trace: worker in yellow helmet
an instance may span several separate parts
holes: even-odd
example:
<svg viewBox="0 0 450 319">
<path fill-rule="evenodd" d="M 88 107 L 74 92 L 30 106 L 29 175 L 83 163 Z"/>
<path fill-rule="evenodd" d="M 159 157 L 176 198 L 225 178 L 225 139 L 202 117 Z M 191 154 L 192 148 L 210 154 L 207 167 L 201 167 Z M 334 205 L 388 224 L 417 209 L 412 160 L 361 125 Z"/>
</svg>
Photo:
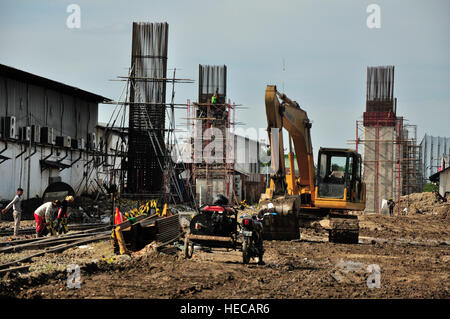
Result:
<svg viewBox="0 0 450 319">
<path fill-rule="evenodd" d="M 216 89 L 216 91 L 213 95 L 211 99 L 211 104 L 216 104 L 217 102 L 218 93 L 218 89 Z"/>
<path fill-rule="evenodd" d="M 67 219 L 67 209 L 68 205 L 74 201 L 74 197 L 72 196 L 66 196 L 64 200 L 62 201 L 58 211 L 56 226 L 56 230 L 59 234 L 68 232 Z"/>
</svg>

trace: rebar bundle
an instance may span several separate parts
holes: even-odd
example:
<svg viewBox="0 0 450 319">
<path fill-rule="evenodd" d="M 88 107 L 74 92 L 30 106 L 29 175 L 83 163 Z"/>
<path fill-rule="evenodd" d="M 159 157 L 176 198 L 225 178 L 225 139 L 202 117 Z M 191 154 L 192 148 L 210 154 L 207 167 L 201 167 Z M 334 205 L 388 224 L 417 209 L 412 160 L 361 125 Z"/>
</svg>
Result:
<svg viewBox="0 0 450 319">
<path fill-rule="evenodd" d="M 133 28 L 130 91 L 128 170 L 128 192 L 135 193 L 160 193 L 163 183 L 163 173 L 160 163 L 164 163 L 164 149 L 154 148 L 151 139 L 157 140 L 162 147 L 164 147 L 165 113 L 166 103 L 166 81 L 153 79 L 166 79 L 167 65 L 168 33 L 168 23 L 141 23 L 133 22 Z"/>
</svg>

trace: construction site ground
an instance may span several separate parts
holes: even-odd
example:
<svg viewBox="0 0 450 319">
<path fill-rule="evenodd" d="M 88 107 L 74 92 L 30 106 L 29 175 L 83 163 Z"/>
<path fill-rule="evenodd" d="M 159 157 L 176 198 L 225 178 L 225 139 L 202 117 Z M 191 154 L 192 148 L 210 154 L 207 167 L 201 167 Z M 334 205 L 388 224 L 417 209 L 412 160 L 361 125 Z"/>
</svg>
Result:
<svg viewBox="0 0 450 319">
<path fill-rule="evenodd" d="M 448 203 L 440 205 L 437 214 L 432 210 L 426 214 L 417 213 L 406 216 L 360 215 L 360 244 L 335 244 L 327 242 L 327 231 L 316 229 L 301 229 L 301 239 L 292 241 L 265 241 L 265 265 L 258 265 L 254 260 L 248 265 L 243 265 L 241 251 L 212 250 L 212 252 L 199 249 L 195 251 L 192 259 L 183 259 L 181 250 L 177 253 L 159 253 L 150 248 L 131 255 L 116 256 L 109 241 L 103 241 L 68 249 L 58 254 L 49 254 L 33 259 L 32 266 L 27 273 L 3 273 L 0 282 L 0 296 L 23 298 L 259 298 L 450 298 L 450 207 Z M 80 289 L 67 288 L 68 264 L 77 264 L 81 267 Z M 0 254 L 0 264 L 19 258 L 19 254 L 32 254 L 31 250 Z M 379 267 L 379 287 L 369 288 L 374 284 L 375 268 Z"/>
</svg>

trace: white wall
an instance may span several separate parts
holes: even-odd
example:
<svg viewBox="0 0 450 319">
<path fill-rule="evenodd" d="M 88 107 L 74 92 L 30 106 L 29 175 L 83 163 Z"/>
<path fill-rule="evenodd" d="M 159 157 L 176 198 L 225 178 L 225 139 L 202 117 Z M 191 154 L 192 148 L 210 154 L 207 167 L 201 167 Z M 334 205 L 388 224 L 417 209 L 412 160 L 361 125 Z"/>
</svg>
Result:
<svg viewBox="0 0 450 319">
<path fill-rule="evenodd" d="M 265 170 L 261 172 L 260 155 L 265 152 L 266 146 L 254 140 L 239 135 L 235 135 L 235 142 L 234 146 L 235 150 L 235 169 L 239 172 L 246 174 L 248 176 L 247 181 L 251 181 L 260 182 L 260 174 L 264 174 Z"/>
<path fill-rule="evenodd" d="M 440 137 L 432 136 L 425 134 L 420 144 L 422 147 L 422 156 L 423 174 L 424 184 L 429 182 L 428 178 L 432 175 L 436 173 L 442 162 L 442 158 L 450 153 L 450 137 Z"/>
<path fill-rule="evenodd" d="M 216 195 L 221 194 L 225 196 L 227 195 L 226 188 L 226 179 L 209 179 L 209 187 L 206 182 L 206 179 L 198 178 L 196 181 L 196 195 L 199 205 L 207 204 L 211 204 L 213 199 Z M 231 183 L 229 184 L 228 197 L 230 201 L 236 194 L 236 199 L 239 203 L 241 201 L 242 185 L 242 181 L 240 175 L 234 175 L 234 183 L 235 185 L 234 194 L 232 194 L 232 187 Z"/>
<path fill-rule="evenodd" d="M 450 168 L 439 174 L 440 179 L 439 188 L 439 192 L 441 196 L 444 196 L 446 192 L 450 192 Z"/>
<path fill-rule="evenodd" d="M 118 170 L 121 168 L 122 157 L 118 156 L 114 156 L 116 148 L 120 152 L 121 150 L 126 153 L 127 149 L 127 145 L 128 138 L 126 134 L 125 139 L 125 144 L 121 137 L 118 130 L 110 130 L 109 128 L 108 132 L 107 151 L 109 155 L 107 158 L 106 164 L 109 166 L 105 166 L 100 170 L 106 175 L 111 169 L 115 169 L 116 177 L 116 184 L 119 188 L 120 180 L 120 174 Z M 98 126 L 96 131 L 98 143 L 100 144 L 100 140 L 104 140 L 105 128 L 100 126 Z M 103 146 L 103 152 L 106 150 Z"/>
<path fill-rule="evenodd" d="M 0 174 L 2 181 L 0 184 L 0 199 L 13 199 L 17 189 L 20 185 L 24 190 L 25 199 L 35 197 L 37 194 L 40 198 L 49 184 L 49 177 L 53 177 L 60 176 L 62 182 L 69 184 L 75 191 L 79 195 L 86 191 L 86 182 L 81 183 L 84 172 L 92 172 L 88 181 L 88 191 L 91 192 L 96 188 L 93 182 L 94 178 L 105 178 L 106 174 L 103 173 L 101 167 L 93 169 L 93 162 L 88 167 L 84 167 L 87 161 L 93 158 L 83 150 L 81 159 L 71 167 L 60 171 L 57 169 L 47 169 L 41 171 L 40 160 L 51 154 L 51 148 L 48 146 L 36 146 L 36 152 L 31 158 L 31 162 L 24 159 L 29 155 L 28 151 L 16 159 L 25 147 L 17 143 L 8 142 L 8 149 L 0 155 L 12 158 L 0 164 Z M 53 155 L 47 159 L 53 161 L 62 159 L 67 154 L 64 149 L 54 147 Z M 68 156 L 61 162 L 69 165 L 77 159 L 80 155 L 80 151 L 76 150 L 69 151 Z M 5 147 L 5 142 L 0 141 L 0 151 Z M 34 153 L 34 146 L 31 146 L 31 153 Z M 28 180 L 30 181 L 28 189 Z M 30 162 L 30 170 L 28 167 Z"/>
</svg>

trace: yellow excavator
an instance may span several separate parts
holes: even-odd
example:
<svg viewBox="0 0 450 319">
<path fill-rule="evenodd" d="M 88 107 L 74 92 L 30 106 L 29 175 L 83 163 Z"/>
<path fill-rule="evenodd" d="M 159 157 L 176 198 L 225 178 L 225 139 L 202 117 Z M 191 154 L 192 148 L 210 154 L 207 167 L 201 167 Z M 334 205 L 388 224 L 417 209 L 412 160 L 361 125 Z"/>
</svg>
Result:
<svg viewBox="0 0 450 319">
<path fill-rule="evenodd" d="M 261 209 L 260 213 L 265 213 L 264 221 L 264 239 L 275 240 L 291 240 L 300 238 L 300 227 L 314 227 L 319 226 L 329 231 L 329 241 L 343 243 L 358 243 L 359 227 L 357 216 L 349 212 L 354 211 L 361 211 L 365 209 L 365 193 L 366 189 L 361 176 L 361 155 L 354 150 L 338 148 L 320 148 L 318 153 L 317 170 L 315 170 L 311 138 L 311 123 L 306 113 L 296 102 L 291 100 L 284 94 L 279 93 L 274 85 L 268 85 L 265 94 L 265 100 L 269 139 L 271 150 L 271 176 L 270 185 L 261 196 L 259 205 Z M 282 129 L 285 128 L 289 134 L 289 173 L 286 172 Z"/>
</svg>

